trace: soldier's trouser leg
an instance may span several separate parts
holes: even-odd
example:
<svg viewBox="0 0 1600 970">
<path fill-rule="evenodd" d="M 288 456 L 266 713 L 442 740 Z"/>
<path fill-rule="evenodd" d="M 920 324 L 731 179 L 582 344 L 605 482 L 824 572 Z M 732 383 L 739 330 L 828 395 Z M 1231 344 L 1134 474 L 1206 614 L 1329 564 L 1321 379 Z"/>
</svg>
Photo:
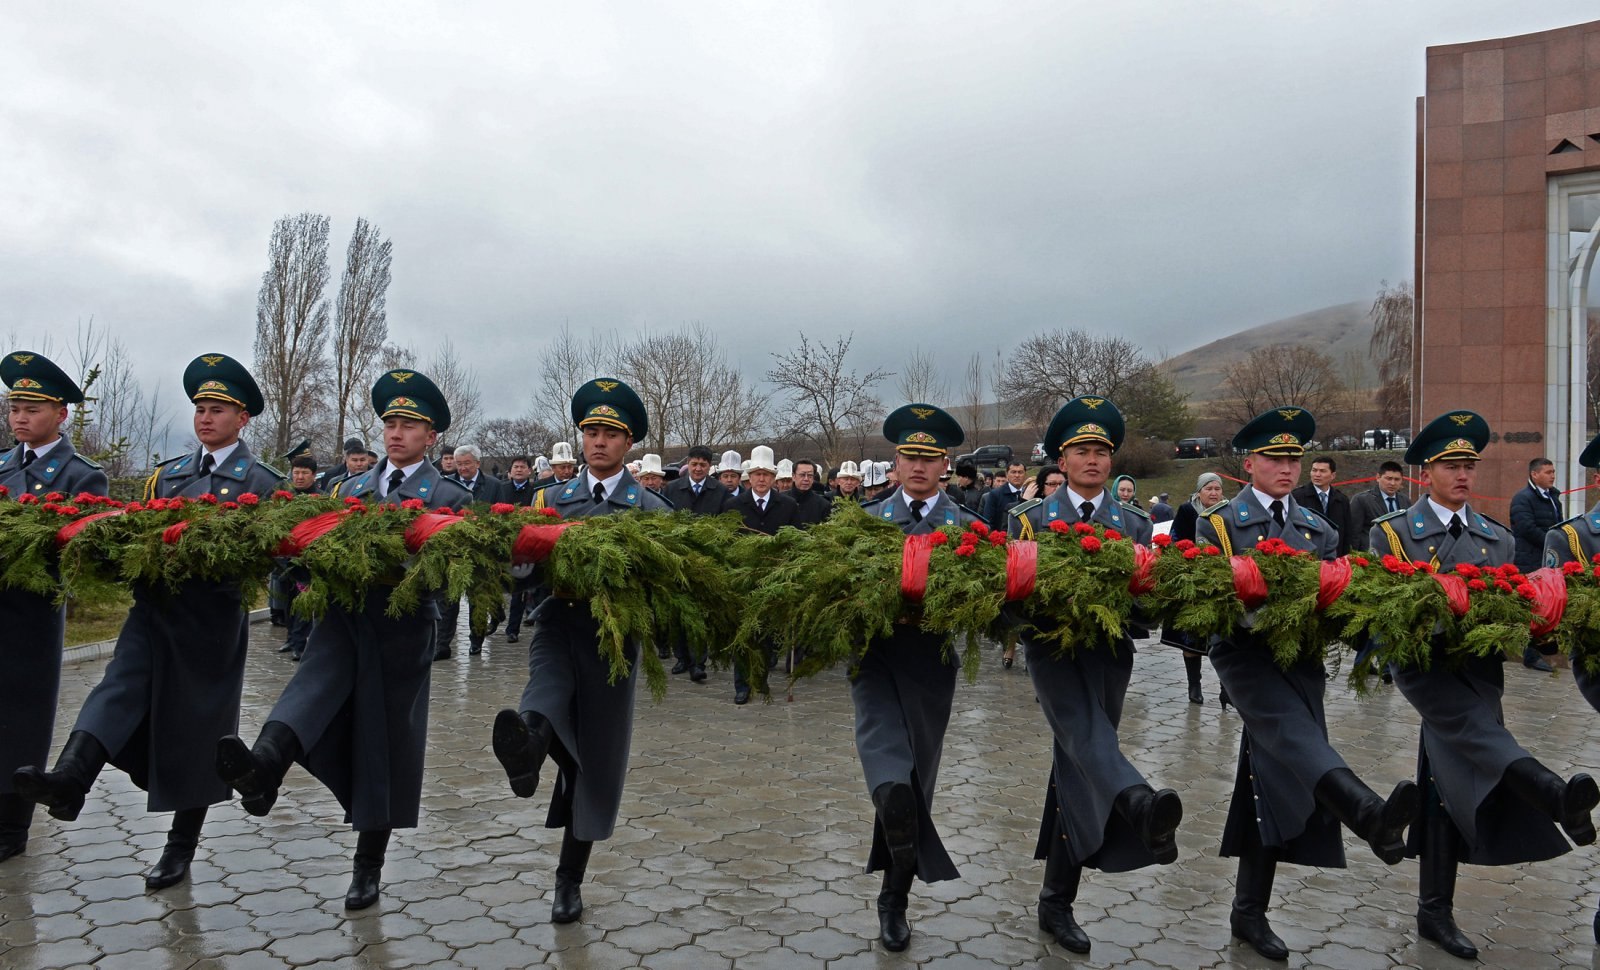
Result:
<svg viewBox="0 0 1600 970">
<path fill-rule="evenodd" d="M 34 809 L 34 802 L 18 794 L 0 794 L 0 861 L 19 855 L 25 850 Z"/>
<path fill-rule="evenodd" d="M 1457 874 L 1457 850 L 1459 835 L 1444 808 L 1435 804 L 1425 819 L 1421 851 L 1419 858 L 1419 909 L 1416 917 L 1419 937 L 1438 943 L 1446 952 L 1464 959 L 1475 959 L 1478 950 L 1458 928 L 1453 917 L 1453 898 Z"/>
<path fill-rule="evenodd" d="M 1272 930 L 1266 916 L 1270 901 L 1275 872 L 1276 860 L 1266 849 L 1256 846 L 1240 855 L 1235 897 L 1230 918 L 1231 929 L 1234 937 L 1246 941 L 1263 957 L 1274 960 L 1286 960 L 1288 953 L 1286 945 Z"/>
<path fill-rule="evenodd" d="M 207 814 L 207 807 L 183 809 L 175 812 L 170 828 L 167 842 L 159 861 L 145 874 L 145 885 L 148 890 L 157 890 L 181 883 L 187 879 L 202 827 Z"/>
<path fill-rule="evenodd" d="M 1091 943 L 1086 934 L 1075 920 L 1072 907 L 1077 896 L 1083 867 L 1073 865 L 1063 842 L 1058 838 L 1052 845 L 1046 860 L 1046 866 L 1039 898 L 1038 920 L 1040 929 L 1051 934 L 1060 945 L 1073 952 L 1082 954 L 1090 951 Z"/>
<path fill-rule="evenodd" d="M 64 821 L 74 821 L 82 810 L 87 792 L 110 756 L 97 738 L 85 731 L 74 731 L 69 737 L 53 769 L 47 772 L 32 766 L 21 767 L 13 774 L 13 787 L 16 793 L 46 808 L 51 816 Z"/>
<path fill-rule="evenodd" d="M 359 832 L 351 883 L 345 899 L 345 909 L 358 910 L 368 908 L 376 902 L 379 896 L 380 878 L 391 829 L 380 829 Z"/>
<path fill-rule="evenodd" d="M 569 828 L 564 830 L 563 841 L 557 868 L 551 921 L 555 923 L 572 923 L 580 917 L 583 909 L 580 886 L 586 872 L 593 842 L 577 839 Z"/>
</svg>

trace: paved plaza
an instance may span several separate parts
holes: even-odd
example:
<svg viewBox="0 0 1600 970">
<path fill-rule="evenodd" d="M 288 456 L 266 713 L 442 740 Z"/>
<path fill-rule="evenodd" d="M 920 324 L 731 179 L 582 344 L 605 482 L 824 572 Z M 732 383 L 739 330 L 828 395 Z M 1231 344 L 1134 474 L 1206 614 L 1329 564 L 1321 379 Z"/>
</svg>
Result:
<svg viewBox="0 0 1600 970">
<path fill-rule="evenodd" d="M 212 809 L 188 885 L 146 894 L 141 874 L 159 855 L 169 815 L 151 816 L 124 774 L 107 768 L 77 823 L 59 823 L 39 811 L 27 855 L 0 865 L 0 966 L 10 969 L 89 966 L 100 968 L 455 967 L 684 968 L 1102 966 L 1155 967 L 1275 966 L 1229 938 L 1232 862 L 1216 857 L 1237 751 L 1239 718 L 1216 707 L 1216 681 L 1208 668 L 1206 706 L 1187 704 L 1179 655 L 1150 641 L 1138 658 L 1122 733 L 1131 756 L 1154 783 L 1178 789 L 1187 807 L 1176 865 L 1124 874 L 1087 873 L 1075 912 L 1094 942 L 1087 958 L 1068 954 L 1038 932 L 1033 911 L 1043 864 L 1032 860 L 1050 741 L 1025 671 L 1002 669 L 994 649 L 977 685 L 959 688 L 933 813 L 962 878 L 913 889 L 910 950 L 894 955 L 879 948 L 874 903 L 881 877 L 863 874 L 871 812 L 853 748 L 851 708 L 842 672 L 799 685 L 794 701 L 734 707 L 728 673 L 697 686 L 678 676 L 662 704 L 641 694 L 627 790 L 615 839 L 595 846 L 581 923 L 558 927 L 547 922 L 560 831 L 543 828 L 550 771 L 534 800 L 513 798 L 488 745 L 493 714 L 520 696 L 526 647 L 495 637 L 482 657 L 457 656 L 434 667 L 431 733 L 421 827 L 395 833 L 378 906 L 356 915 L 342 911 L 355 841 L 336 802 L 297 767 L 269 818 L 251 819 L 234 803 Z M 1386 868 L 1347 833 L 1348 870 L 1281 866 L 1271 916 L 1297 967 L 1467 967 L 1414 936 L 1416 863 Z M 1463 867 L 1456 914 L 1490 968 L 1599 966 L 1591 928 L 1600 858 L 1588 847 L 1547 863 L 1501 868 Z M 1522 742 L 1558 772 L 1600 768 L 1600 720 L 1579 698 L 1568 674 L 1551 677 L 1508 665 L 1508 720 Z M 1331 733 L 1355 770 L 1382 792 L 1414 771 L 1417 718 L 1392 687 L 1359 700 L 1336 677 L 1327 702 Z M 252 738 L 293 667 L 276 649 L 282 631 L 254 624 L 242 733 Z M 98 661 L 66 668 L 57 746 L 105 665 Z"/>
</svg>

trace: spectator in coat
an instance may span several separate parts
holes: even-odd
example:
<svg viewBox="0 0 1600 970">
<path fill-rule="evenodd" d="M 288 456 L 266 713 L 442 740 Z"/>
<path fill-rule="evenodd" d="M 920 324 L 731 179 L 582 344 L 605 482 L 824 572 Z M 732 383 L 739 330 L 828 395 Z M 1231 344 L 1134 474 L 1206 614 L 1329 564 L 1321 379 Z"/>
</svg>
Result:
<svg viewBox="0 0 1600 970">
<path fill-rule="evenodd" d="M 1157 500 L 1152 505 L 1150 511 L 1150 518 L 1153 525 L 1171 521 L 1175 514 L 1174 510 L 1168 502 L 1169 493 L 1163 492 L 1157 496 Z"/>
<path fill-rule="evenodd" d="M 1026 476 L 1026 467 L 1021 461 L 1013 461 L 1008 465 L 1004 483 L 996 486 L 985 498 L 981 512 L 984 519 L 992 529 L 1006 530 L 1008 521 L 1007 516 L 1012 508 L 1024 500 L 1023 492 Z"/>
<path fill-rule="evenodd" d="M 1349 546 L 1351 551 L 1366 551 L 1369 547 L 1369 533 L 1374 521 L 1382 516 L 1401 511 L 1409 507 L 1409 500 L 1404 492 L 1405 469 L 1395 461 L 1385 461 L 1380 466 L 1373 487 L 1355 496 L 1351 501 Z"/>
<path fill-rule="evenodd" d="M 1299 505 L 1319 514 L 1337 529 L 1339 534 L 1337 550 L 1338 555 L 1348 554 L 1350 543 L 1350 503 L 1348 497 L 1333 486 L 1336 476 L 1336 464 L 1334 459 L 1322 454 L 1312 460 L 1310 468 L 1310 482 L 1295 489 L 1291 495 Z"/>
<path fill-rule="evenodd" d="M 1511 498 L 1510 523 L 1515 539 L 1514 564 L 1525 573 L 1531 573 L 1542 565 L 1545 532 L 1565 519 L 1559 493 L 1554 488 L 1556 469 L 1551 459 L 1540 457 L 1530 462 L 1528 485 Z M 1523 662 L 1525 667 L 1549 673 L 1552 669 L 1531 644 L 1524 649 Z"/>
</svg>

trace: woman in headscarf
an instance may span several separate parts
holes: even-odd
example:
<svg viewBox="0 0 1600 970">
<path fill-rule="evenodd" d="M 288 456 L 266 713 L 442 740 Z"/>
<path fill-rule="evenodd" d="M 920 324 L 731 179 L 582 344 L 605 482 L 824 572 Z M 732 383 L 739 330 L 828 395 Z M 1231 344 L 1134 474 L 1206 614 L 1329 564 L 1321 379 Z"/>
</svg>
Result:
<svg viewBox="0 0 1600 970">
<path fill-rule="evenodd" d="M 1205 472 L 1198 477 L 1196 491 L 1187 502 L 1183 503 L 1176 509 L 1171 530 L 1171 538 L 1175 542 L 1185 539 L 1195 541 L 1196 525 L 1200 515 L 1223 500 L 1224 494 L 1221 476 L 1212 472 Z M 1185 648 L 1184 657 L 1188 683 L 1189 699 L 1192 704 L 1203 704 L 1203 694 L 1201 686 L 1201 654 Z M 1192 641 L 1184 635 L 1172 631 L 1163 633 L 1163 640 L 1170 644 L 1184 646 Z M 1226 706 L 1226 698 L 1224 694 L 1220 701 Z"/>
<path fill-rule="evenodd" d="M 1112 491 L 1118 501 L 1124 505 L 1143 510 L 1143 506 L 1138 502 L 1136 495 L 1136 481 L 1132 476 L 1124 474 L 1116 477 L 1112 484 Z"/>
</svg>

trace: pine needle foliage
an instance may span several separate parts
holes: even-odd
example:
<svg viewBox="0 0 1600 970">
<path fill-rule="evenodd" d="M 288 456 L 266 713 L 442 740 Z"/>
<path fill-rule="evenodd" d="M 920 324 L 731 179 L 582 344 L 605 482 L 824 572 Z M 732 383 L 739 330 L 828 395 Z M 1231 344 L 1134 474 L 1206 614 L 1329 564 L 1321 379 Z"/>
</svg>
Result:
<svg viewBox="0 0 1600 970">
<path fill-rule="evenodd" d="M 1038 538 L 1038 560 L 1035 590 L 1027 602 L 1027 635 L 1034 641 L 1051 645 L 1054 657 L 1065 657 L 1086 649 L 1117 649 L 1133 617 L 1135 599 L 1129 588 L 1135 565 L 1135 543 L 1118 533 L 1090 523 L 1069 524 L 1057 522 Z"/>
<path fill-rule="evenodd" d="M 42 498 L 25 494 L 15 501 L 0 501 L 0 588 L 13 589 L 60 600 L 65 594 L 58 574 L 59 554 L 58 534 L 63 527 L 86 516 L 120 507 L 120 502 L 84 493 L 69 501 L 62 493 L 48 493 Z M 0 486 L 0 497 L 5 497 L 6 490 Z"/>
<path fill-rule="evenodd" d="M 1569 563 L 1563 567 L 1567 591 L 1567 600 L 1560 624 L 1551 635 L 1557 647 L 1569 656 L 1575 669 L 1581 669 L 1592 675 L 1600 675 L 1600 566 L 1586 568 L 1578 563 Z"/>
</svg>

